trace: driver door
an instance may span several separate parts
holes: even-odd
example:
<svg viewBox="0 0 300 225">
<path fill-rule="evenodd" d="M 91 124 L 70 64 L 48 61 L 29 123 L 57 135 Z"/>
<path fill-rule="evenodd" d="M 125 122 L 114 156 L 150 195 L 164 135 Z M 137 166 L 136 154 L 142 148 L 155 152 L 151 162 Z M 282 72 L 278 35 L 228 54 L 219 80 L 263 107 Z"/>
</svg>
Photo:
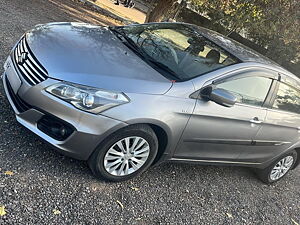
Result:
<svg viewBox="0 0 300 225">
<path fill-rule="evenodd" d="M 236 162 L 241 152 L 248 149 L 255 148 L 253 144 L 253 140 L 265 119 L 267 111 L 263 106 L 266 100 L 273 81 L 274 76 L 249 72 L 245 72 L 220 80 L 214 81 L 203 86 L 213 85 L 213 88 L 221 88 L 226 90 L 233 94 L 237 97 L 237 103 L 232 107 L 225 107 L 213 102 L 198 98 L 196 104 L 195 109 L 190 119 L 174 154 L 174 158 L 187 159 L 193 159 L 205 161 L 228 162 Z"/>
</svg>

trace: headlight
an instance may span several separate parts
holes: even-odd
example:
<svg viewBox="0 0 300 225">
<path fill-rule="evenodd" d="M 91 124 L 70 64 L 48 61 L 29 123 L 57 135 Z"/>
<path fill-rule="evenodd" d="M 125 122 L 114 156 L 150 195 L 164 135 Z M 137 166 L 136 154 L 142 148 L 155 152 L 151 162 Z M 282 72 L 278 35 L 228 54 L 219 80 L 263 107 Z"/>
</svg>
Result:
<svg viewBox="0 0 300 225">
<path fill-rule="evenodd" d="M 129 102 L 129 98 L 124 94 L 100 89 L 92 88 L 84 86 L 72 84 L 64 82 L 52 85 L 46 88 L 46 91 L 53 95 L 70 103 L 79 109 L 96 114 L 115 106 Z"/>
</svg>

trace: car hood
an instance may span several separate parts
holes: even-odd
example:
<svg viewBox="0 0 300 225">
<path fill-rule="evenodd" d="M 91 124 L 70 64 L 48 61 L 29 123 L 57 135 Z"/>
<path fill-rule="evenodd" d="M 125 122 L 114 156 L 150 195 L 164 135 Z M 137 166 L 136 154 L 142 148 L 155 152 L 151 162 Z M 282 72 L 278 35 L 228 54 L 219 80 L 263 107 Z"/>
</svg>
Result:
<svg viewBox="0 0 300 225">
<path fill-rule="evenodd" d="M 122 43 L 107 27 L 103 27 L 80 23 L 52 23 L 37 26 L 26 34 L 27 41 L 30 48 L 37 59 L 45 68 L 48 72 L 50 78 L 67 81 L 79 84 L 100 88 L 117 91 L 136 93 L 158 94 L 162 94 L 169 90 L 173 83 L 164 77 L 141 59 Z"/>
</svg>

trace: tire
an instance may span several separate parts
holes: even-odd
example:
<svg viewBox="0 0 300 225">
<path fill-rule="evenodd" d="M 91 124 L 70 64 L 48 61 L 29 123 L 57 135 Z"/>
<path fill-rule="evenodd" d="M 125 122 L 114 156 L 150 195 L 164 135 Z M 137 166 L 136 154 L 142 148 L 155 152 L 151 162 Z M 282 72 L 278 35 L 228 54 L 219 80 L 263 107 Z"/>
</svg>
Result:
<svg viewBox="0 0 300 225">
<path fill-rule="evenodd" d="M 292 169 L 295 164 L 297 160 L 297 152 L 294 150 L 290 152 L 283 155 L 279 158 L 274 161 L 269 167 L 265 168 L 266 169 L 257 170 L 257 173 L 260 179 L 265 183 L 270 184 L 276 182 L 282 178 Z M 278 177 L 275 176 L 275 173 L 273 173 L 273 177 L 272 175 L 272 171 L 274 172 L 273 169 L 275 169 L 275 166 L 279 168 L 280 168 L 280 163 L 281 163 L 283 159 L 287 160 L 285 162 L 289 162 L 291 163 L 285 164 L 288 165 L 288 169 L 286 171 L 282 172 L 280 169 L 281 173 L 277 173 Z M 288 161 L 288 160 L 292 160 L 290 159 L 294 160 L 292 162 Z"/>
<path fill-rule="evenodd" d="M 132 125 L 124 128 L 114 133 L 104 140 L 98 148 L 93 153 L 89 159 L 88 164 L 94 175 L 98 178 L 109 181 L 118 182 L 127 180 L 139 175 L 145 171 L 153 163 L 158 151 L 158 140 L 156 135 L 150 126 L 141 124 L 136 125 Z"/>
</svg>

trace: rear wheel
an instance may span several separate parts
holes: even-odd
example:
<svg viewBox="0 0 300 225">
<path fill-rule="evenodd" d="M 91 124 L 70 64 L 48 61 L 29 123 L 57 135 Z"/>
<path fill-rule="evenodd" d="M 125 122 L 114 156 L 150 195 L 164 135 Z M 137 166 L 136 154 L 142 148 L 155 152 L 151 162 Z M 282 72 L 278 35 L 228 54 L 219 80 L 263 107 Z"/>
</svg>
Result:
<svg viewBox="0 0 300 225">
<path fill-rule="evenodd" d="M 275 161 L 268 167 L 264 169 L 260 170 L 258 170 L 258 175 L 262 181 L 268 184 L 275 182 L 279 180 L 285 176 L 293 167 L 296 162 L 297 158 L 297 154 L 295 150 L 284 155 Z"/>
<path fill-rule="evenodd" d="M 133 178 L 133 177 L 138 175 L 145 171 L 152 163 L 158 151 L 158 140 L 153 130 L 147 125 L 133 125 L 118 131 L 105 140 L 101 145 L 92 155 L 88 162 L 91 169 L 96 177 L 99 177 L 111 181 L 122 181 Z"/>
</svg>

